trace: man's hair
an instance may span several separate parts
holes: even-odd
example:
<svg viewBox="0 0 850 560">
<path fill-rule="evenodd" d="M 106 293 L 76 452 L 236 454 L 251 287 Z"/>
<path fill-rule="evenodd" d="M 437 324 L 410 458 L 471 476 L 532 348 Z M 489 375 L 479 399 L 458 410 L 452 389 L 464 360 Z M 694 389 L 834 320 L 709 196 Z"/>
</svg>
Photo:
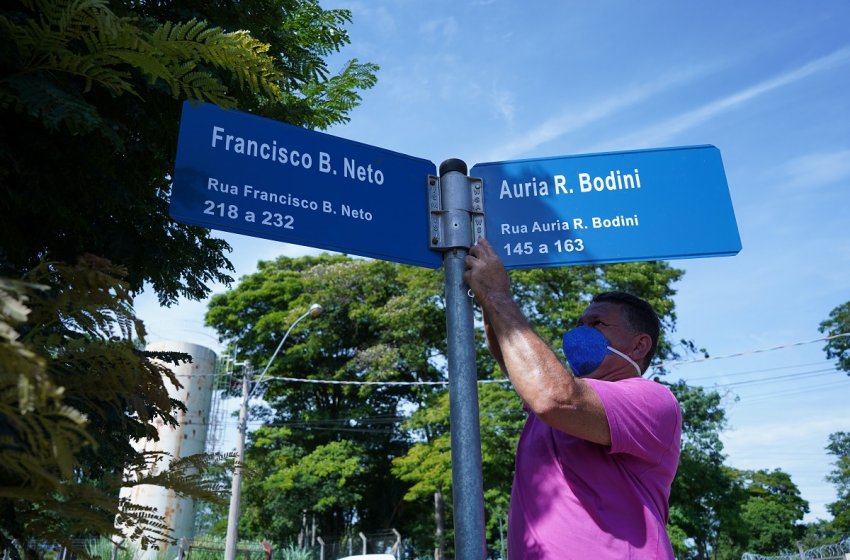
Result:
<svg viewBox="0 0 850 560">
<path fill-rule="evenodd" d="M 651 338 L 652 343 L 649 351 L 643 361 L 644 370 L 648 368 L 651 361 L 657 351 L 661 327 L 660 319 L 650 304 L 644 300 L 626 292 L 613 291 L 598 294 L 593 297 L 592 303 L 603 302 L 612 303 L 620 306 L 624 312 L 624 317 L 630 328 L 637 333 L 647 333 Z"/>
</svg>

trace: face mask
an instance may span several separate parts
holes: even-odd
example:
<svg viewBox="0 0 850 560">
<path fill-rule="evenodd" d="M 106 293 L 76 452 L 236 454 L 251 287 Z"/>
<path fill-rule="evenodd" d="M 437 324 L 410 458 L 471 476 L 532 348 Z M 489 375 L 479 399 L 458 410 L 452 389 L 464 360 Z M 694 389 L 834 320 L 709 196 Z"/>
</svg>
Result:
<svg viewBox="0 0 850 560">
<path fill-rule="evenodd" d="M 581 377 L 588 375 L 600 367 L 606 355 L 614 353 L 627 361 L 636 369 L 638 376 L 643 375 L 640 367 L 627 355 L 611 347 L 605 336 L 599 330 L 583 325 L 566 332 L 563 336 L 563 350 L 569 366 L 576 376 Z"/>
</svg>

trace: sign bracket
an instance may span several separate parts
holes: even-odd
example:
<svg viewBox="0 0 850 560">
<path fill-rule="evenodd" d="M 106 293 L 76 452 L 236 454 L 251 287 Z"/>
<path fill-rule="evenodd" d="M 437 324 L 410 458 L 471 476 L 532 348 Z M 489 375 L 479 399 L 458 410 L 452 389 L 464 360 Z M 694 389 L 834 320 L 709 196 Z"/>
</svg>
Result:
<svg viewBox="0 0 850 560">
<path fill-rule="evenodd" d="M 465 171 L 462 177 L 457 177 L 455 173 L 447 180 L 457 182 L 457 185 L 443 185 L 444 180 L 437 176 L 428 175 L 429 227 L 430 249 L 443 252 L 456 248 L 469 248 L 486 236 L 483 196 L 483 179 L 465 176 Z M 449 162 L 461 160 L 446 160 Z"/>
</svg>

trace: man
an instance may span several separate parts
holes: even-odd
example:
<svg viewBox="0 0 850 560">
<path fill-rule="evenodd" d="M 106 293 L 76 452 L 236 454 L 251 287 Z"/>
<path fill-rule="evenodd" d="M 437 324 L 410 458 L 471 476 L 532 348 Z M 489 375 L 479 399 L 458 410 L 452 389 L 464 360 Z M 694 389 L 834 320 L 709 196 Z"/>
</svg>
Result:
<svg viewBox="0 0 850 560">
<path fill-rule="evenodd" d="M 502 261 L 485 239 L 472 248 L 466 258 L 465 279 L 482 308 L 489 349 L 519 393 L 529 414 L 518 445 L 508 525 L 508 555 L 511 560 L 673 559 L 673 553 L 666 531 L 669 494 L 680 451 L 681 411 L 672 393 L 661 384 L 641 377 L 656 350 L 661 323 L 649 304 L 629 294 L 611 293 L 597 296 L 580 317 L 579 326 L 563 335 L 568 366 L 564 365 L 546 343 L 536 334 L 511 296 L 509 281 Z"/>
</svg>

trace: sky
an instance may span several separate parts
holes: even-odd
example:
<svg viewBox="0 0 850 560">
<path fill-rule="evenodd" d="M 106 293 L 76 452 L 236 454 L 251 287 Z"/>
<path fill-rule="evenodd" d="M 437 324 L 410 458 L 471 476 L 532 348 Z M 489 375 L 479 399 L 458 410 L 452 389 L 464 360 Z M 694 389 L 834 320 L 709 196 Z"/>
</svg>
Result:
<svg viewBox="0 0 850 560">
<path fill-rule="evenodd" d="M 326 131 L 336 136 L 435 162 L 458 157 L 471 166 L 476 163 L 638 149 L 711 144 L 720 149 L 742 244 L 737 256 L 670 261 L 686 273 L 676 287 L 677 338 L 690 339 L 710 353 L 710 360 L 668 364 L 669 376 L 721 392 L 729 423 L 722 435 L 728 465 L 742 469 L 781 469 L 790 474 L 812 509 L 804 520 L 829 519 L 826 504 L 835 500 L 835 488 L 825 480 L 834 459 L 825 452 L 829 433 L 850 429 L 850 379 L 826 359 L 818 326 L 834 308 L 850 299 L 850 251 L 846 212 L 850 195 L 850 4 L 846 0 L 693 2 L 442 0 L 322 0 L 322 7 L 351 10 L 350 45 L 328 60 L 333 71 L 352 58 L 379 64 L 378 83 L 350 115 L 350 122 Z M 222 350 L 214 332 L 203 325 L 206 302 L 183 301 L 168 309 L 160 309 L 150 289 L 137 298 L 136 309 L 149 331 L 148 340 L 182 340 Z M 315 249 L 214 231 L 231 244 L 236 278 L 255 272 L 257 261 L 316 253 Z M 233 434 L 235 419 L 230 419 L 225 430 Z M 215 285 L 213 294 L 228 288 Z"/>
</svg>

